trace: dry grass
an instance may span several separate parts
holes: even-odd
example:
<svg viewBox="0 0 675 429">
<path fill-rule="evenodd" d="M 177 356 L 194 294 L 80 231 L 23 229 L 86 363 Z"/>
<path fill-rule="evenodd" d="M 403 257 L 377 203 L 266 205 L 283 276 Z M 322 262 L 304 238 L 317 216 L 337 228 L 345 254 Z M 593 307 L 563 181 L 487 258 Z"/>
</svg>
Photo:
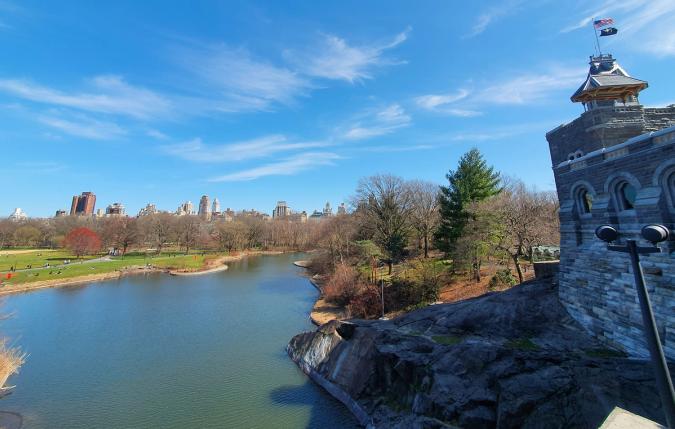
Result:
<svg viewBox="0 0 675 429">
<path fill-rule="evenodd" d="M 0 339 L 0 388 L 4 388 L 7 381 L 11 375 L 18 373 L 19 369 L 24 362 L 27 355 L 17 348 L 8 346 L 6 339 Z"/>
<path fill-rule="evenodd" d="M 468 275 L 459 275 L 453 278 L 453 280 L 441 289 L 440 297 L 440 301 L 447 302 L 454 302 L 479 296 L 492 291 L 488 287 L 490 280 L 497 270 L 505 268 L 504 267 L 491 264 L 484 267 L 481 271 L 482 278 L 480 283 L 476 283 L 473 279 L 468 278 Z M 528 267 L 527 271 L 524 272 L 524 281 L 534 278 L 534 271 L 532 267 Z M 513 275 L 516 276 L 515 270 L 511 269 Z"/>
</svg>

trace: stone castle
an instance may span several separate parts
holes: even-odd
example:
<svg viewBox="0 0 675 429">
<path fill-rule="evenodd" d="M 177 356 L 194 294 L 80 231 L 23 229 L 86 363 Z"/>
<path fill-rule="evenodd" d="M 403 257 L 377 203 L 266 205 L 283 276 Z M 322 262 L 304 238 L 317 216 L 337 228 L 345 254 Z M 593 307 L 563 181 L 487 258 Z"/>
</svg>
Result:
<svg viewBox="0 0 675 429">
<path fill-rule="evenodd" d="M 648 83 L 630 76 L 611 55 L 591 56 L 589 73 L 586 80 L 570 99 L 583 104 L 584 111 L 578 118 L 547 133 L 560 207 L 561 235 L 561 251 L 559 281 L 559 297 L 571 316 L 597 337 L 635 357 L 645 357 L 649 354 L 643 338 L 641 316 L 629 259 L 626 254 L 608 251 L 605 243 L 595 237 L 594 232 L 599 225 L 608 224 L 616 228 L 623 238 L 632 238 L 648 246 L 639 233 L 646 224 L 663 224 L 673 232 L 675 225 L 675 104 L 662 108 L 645 107 L 639 103 L 638 94 L 648 87 Z M 670 241 L 660 244 L 662 253 L 641 256 L 642 264 L 664 351 L 669 359 L 675 359 L 675 241 L 671 235 Z"/>
</svg>

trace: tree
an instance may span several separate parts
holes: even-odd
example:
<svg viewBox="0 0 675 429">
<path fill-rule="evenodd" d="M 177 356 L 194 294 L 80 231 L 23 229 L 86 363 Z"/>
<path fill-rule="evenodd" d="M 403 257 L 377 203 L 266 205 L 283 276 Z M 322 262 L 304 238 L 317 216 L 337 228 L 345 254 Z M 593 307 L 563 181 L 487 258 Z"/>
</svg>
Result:
<svg viewBox="0 0 675 429">
<path fill-rule="evenodd" d="M 41 236 L 41 231 L 37 228 L 33 226 L 29 225 L 23 225 L 16 229 L 14 233 L 14 239 L 15 245 L 21 246 L 32 247 L 36 246 L 40 240 Z"/>
<path fill-rule="evenodd" d="M 372 230 L 374 240 L 385 254 L 389 269 L 391 275 L 393 263 L 400 261 L 403 257 L 409 231 L 411 204 L 411 195 L 406 187 L 403 179 L 399 177 L 390 175 L 378 175 L 360 180 L 356 193 L 356 201 L 357 211 L 361 212 L 364 223 L 363 227 Z"/>
<path fill-rule="evenodd" d="M 528 189 L 523 182 L 514 180 L 507 185 L 501 195 L 496 200 L 498 204 L 495 208 L 499 215 L 500 221 L 503 226 L 499 238 L 498 247 L 509 255 L 515 266 L 519 280 L 522 284 L 523 276 L 521 264 L 521 258 L 527 256 L 532 259 L 533 247 L 545 244 L 556 244 L 559 240 L 557 229 L 557 199 L 550 193 Z"/>
<path fill-rule="evenodd" d="M 430 182 L 420 181 L 415 180 L 408 183 L 412 206 L 411 212 L 412 224 L 418 235 L 423 242 L 424 257 L 428 259 L 429 241 L 437 227 L 440 219 L 438 210 L 439 202 L 439 193 L 438 186 Z"/>
<path fill-rule="evenodd" d="M 113 247 L 122 251 L 122 255 L 126 254 L 129 247 L 137 242 L 139 237 L 139 231 L 136 219 L 125 217 L 112 217 L 105 220 L 101 233 L 102 238 L 105 245 Z"/>
<path fill-rule="evenodd" d="M 452 251 L 456 242 L 461 236 L 470 216 L 467 206 L 471 203 L 478 202 L 500 193 L 500 175 L 487 165 L 478 149 L 474 148 L 460 158 L 457 170 L 449 172 L 446 176 L 449 184 L 440 188 L 440 197 L 439 201 L 440 213 L 440 224 L 435 235 L 435 240 L 437 247 L 447 253 Z"/>
<path fill-rule="evenodd" d="M 220 248 L 231 252 L 234 250 L 242 249 L 246 247 L 248 243 L 249 233 L 249 229 L 245 223 L 238 221 L 222 221 L 217 224 L 214 232 Z"/>
<path fill-rule="evenodd" d="M 200 233 L 200 221 L 199 217 L 192 215 L 181 216 L 177 225 L 177 234 L 180 245 L 185 247 L 186 254 L 189 254 L 190 250 L 196 243 Z"/>
<path fill-rule="evenodd" d="M 79 258 L 84 255 L 89 254 L 93 254 L 99 251 L 101 247 L 101 240 L 97 234 L 89 228 L 83 227 L 78 227 L 69 232 L 66 236 L 63 245 Z"/>
</svg>

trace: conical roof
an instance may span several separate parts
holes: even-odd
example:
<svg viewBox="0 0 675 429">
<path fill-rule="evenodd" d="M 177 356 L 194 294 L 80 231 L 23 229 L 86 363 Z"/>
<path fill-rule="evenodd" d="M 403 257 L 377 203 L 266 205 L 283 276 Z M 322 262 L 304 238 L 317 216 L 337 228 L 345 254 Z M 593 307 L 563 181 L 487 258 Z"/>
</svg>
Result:
<svg viewBox="0 0 675 429">
<path fill-rule="evenodd" d="M 593 56 L 590 59 L 590 67 L 589 72 L 585 81 L 573 95 L 570 99 L 574 102 L 588 102 L 594 100 L 607 100 L 624 99 L 630 96 L 636 96 L 639 92 L 648 87 L 648 82 L 631 77 L 616 61 L 611 55 L 602 55 L 597 57 Z"/>
</svg>

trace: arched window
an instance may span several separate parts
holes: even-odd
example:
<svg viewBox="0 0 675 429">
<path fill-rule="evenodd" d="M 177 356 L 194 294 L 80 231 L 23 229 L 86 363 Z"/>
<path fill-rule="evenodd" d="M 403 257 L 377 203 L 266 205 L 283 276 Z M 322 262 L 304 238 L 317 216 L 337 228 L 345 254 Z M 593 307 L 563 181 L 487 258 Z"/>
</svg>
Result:
<svg viewBox="0 0 675 429">
<path fill-rule="evenodd" d="M 578 212 L 580 215 L 587 214 L 591 213 L 593 202 L 593 196 L 586 188 L 582 187 L 577 193 L 576 203 Z"/>
<path fill-rule="evenodd" d="M 667 193 L 671 208 L 675 208 L 675 168 L 666 176 L 664 183 L 665 187 L 665 192 Z"/>
<path fill-rule="evenodd" d="M 615 192 L 615 199 L 617 203 L 617 209 L 621 211 L 634 209 L 636 199 L 637 195 L 637 189 L 632 185 L 626 181 L 622 181 L 617 184 Z"/>
</svg>

